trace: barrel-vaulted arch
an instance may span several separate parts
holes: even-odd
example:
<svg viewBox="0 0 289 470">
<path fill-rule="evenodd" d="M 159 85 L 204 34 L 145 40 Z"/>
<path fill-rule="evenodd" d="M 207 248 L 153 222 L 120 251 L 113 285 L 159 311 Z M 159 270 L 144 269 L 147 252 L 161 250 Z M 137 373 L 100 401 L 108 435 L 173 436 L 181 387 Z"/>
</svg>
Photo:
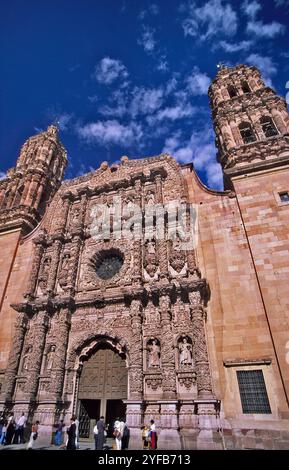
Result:
<svg viewBox="0 0 289 470">
<path fill-rule="evenodd" d="M 79 386 L 83 364 L 92 358 L 97 351 L 106 347 L 114 352 L 124 359 L 128 377 L 127 394 L 129 399 L 129 391 L 130 349 L 127 338 L 117 335 L 116 332 L 109 328 L 96 328 L 95 331 L 85 332 L 82 333 L 75 338 L 71 344 L 67 355 L 66 372 L 65 389 L 64 393 L 66 401 L 70 402 L 69 412 L 74 413 L 76 412 L 79 405 L 78 398 Z"/>
</svg>

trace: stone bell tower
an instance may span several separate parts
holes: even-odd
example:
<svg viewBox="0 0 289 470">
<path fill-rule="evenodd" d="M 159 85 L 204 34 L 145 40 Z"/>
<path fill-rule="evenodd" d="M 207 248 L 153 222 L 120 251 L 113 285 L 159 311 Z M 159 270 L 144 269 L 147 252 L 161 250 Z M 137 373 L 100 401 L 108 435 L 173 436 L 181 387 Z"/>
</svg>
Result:
<svg viewBox="0 0 289 470">
<path fill-rule="evenodd" d="M 232 180 L 235 176 L 248 174 L 259 170 L 279 167 L 289 162 L 289 118 L 285 99 L 277 95 L 273 89 L 265 85 L 258 68 L 244 65 L 239 65 L 233 68 L 225 67 L 221 68 L 209 89 L 209 94 L 213 120 L 216 134 L 216 143 L 218 150 L 218 160 L 223 166 L 225 189 L 232 189 Z"/>
<path fill-rule="evenodd" d="M 7 174 L 7 178 L 0 182 L 0 232 L 4 232 L 21 228 L 21 232 L 25 234 L 31 231 L 39 222 L 47 206 L 61 183 L 64 171 L 67 163 L 66 152 L 59 140 L 56 126 L 50 125 L 47 130 L 28 139 L 22 147 L 17 162 L 16 167 L 9 170 Z"/>
<path fill-rule="evenodd" d="M 220 69 L 209 90 L 218 151 L 217 157 L 223 168 L 225 189 L 232 189 L 231 195 L 236 201 L 236 207 L 231 215 L 240 217 L 240 229 L 250 252 L 250 262 L 253 267 L 256 277 L 266 320 L 270 331 L 271 339 L 276 355 L 276 360 L 282 384 L 282 392 L 287 404 L 286 412 L 288 415 L 289 403 L 289 370 L 285 352 L 288 350 L 289 312 L 288 296 L 289 236 L 288 220 L 289 214 L 289 117 L 285 100 L 271 88 L 266 86 L 257 67 L 239 65 L 232 68 L 225 67 Z"/>
<path fill-rule="evenodd" d="M 8 170 L 6 178 L 0 181 L 0 261 L 1 268 L 0 273 L 0 313 L 1 317 L 0 332 L 1 351 L 0 356 L 0 374 L 6 367 L 13 336 L 13 329 L 15 314 L 10 304 L 18 299 L 21 294 L 21 281 L 19 275 L 16 283 L 10 282 L 14 272 L 19 274 L 19 267 L 17 261 L 23 237 L 31 232 L 39 223 L 46 209 L 60 185 L 67 162 L 66 152 L 59 140 L 57 126 L 51 125 L 44 131 L 28 139 L 22 147 L 15 168 Z M 30 259 L 30 252 L 25 253 L 28 264 Z M 20 273 L 25 278 L 25 270 Z"/>
</svg>

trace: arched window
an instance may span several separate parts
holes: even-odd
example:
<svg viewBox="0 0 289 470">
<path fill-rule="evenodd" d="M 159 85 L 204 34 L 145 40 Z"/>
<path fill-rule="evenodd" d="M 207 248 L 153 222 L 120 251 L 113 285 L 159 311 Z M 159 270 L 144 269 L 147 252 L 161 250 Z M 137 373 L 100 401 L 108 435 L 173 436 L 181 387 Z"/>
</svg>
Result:
<svg viewBox="0 0 289 470">
<path fill-rule="evenodd" d="M 260 119 L 260 123 L 264 134 L 266 138 L 274 136 L 278 134 L 278 132 L 270 116 L 264 116 Z"/>
<path fill-rule="evenodd" d="M 247 82 L 246 81 L 242 81 L 241 85 L 243 93 L 250 93 L 251 91 L 251 90 Z"/>
<path fill-rule="evenodd" d="M 252 128 L 251 124 L 247 122 L 244 122 L 239 125 L 239 127 L 240 133 L 244 143 L 247 144 L 256 141 L 256 137 L 252 129 Z"/>
<path fill-rule="evenodd" d="M 237 96 L 237 92 L 234 86 L 233 85 L 229 85 L 227 89 L 228 89 L 229 96 L 232 98 L 236 96 Z"/>
</svg>

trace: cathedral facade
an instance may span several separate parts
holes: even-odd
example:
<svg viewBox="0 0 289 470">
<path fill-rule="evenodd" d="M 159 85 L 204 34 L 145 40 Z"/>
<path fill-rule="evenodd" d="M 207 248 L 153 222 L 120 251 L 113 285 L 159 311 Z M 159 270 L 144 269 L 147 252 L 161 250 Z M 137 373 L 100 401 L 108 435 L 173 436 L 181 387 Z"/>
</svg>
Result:
<svg viewBox="0 0 289 470">
<path fill-rule="evenodd" d="M 39 438 L 50 443 L 58 419 L 68 420 L 73 413 L 79 416 L 81 438 L 89 438 L 96 419 L 102 414 L 109 425 L 118 417 L 123 416 L 131 429 L 131 448 L 141 448 L 140 427 L 154 418 L 161 449 L 212 449 L 289 448 L 289 118 L 285 101 L 265 85 L 256 67 L 241 66 L 220 69 L 208 90 L 216 136 L 217 158 L 223 169 L 225 191 L 210 190 L 201 183 L 191 165 L 180 165 L 168 154 L 133 160 L 123 156 L 119 164 L 102 163 L 96 171 L 74 179 L 62 181 L 68 158 L 55 126 L 27 140 L 20 152 L 16 165 L 0 183 L 0 410 L 18 415 L 25 411 L 29 423 L 40 420 Z M 194 243 L 186 243 L 174 225 L 178 218 L 168 208 L 182 206 L 188 234 L 194 233 Z M 141 208 L 137 218 L 130 217 L 135 207 Z M 161 208 L 163 217 L 161 224 L 155 211 Z M 157 236 L 162 225 L 164 236 Z"/>
</svg>

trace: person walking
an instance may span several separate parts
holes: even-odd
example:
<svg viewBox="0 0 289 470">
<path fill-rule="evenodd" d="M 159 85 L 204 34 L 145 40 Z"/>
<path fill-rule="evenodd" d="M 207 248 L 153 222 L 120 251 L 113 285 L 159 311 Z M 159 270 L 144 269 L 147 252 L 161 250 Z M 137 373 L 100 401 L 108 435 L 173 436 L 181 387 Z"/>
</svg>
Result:
<svg viewBox="0 0 289 470">
<path fill-rule="evenodd" d="M 116 451 L 117 450 L 121 450 L 122 435 L 121 430 L 122 427 L 121 422 L 119 419 L 118 417 L 114 424 L 114 430 L 113 434 L 115 438 Z"/>
<path fill-rule="evenodd" d="M 123 429 L 121 449 L 123 450 L 128 449 L 129 445 L 130 433 L 130 429 L 128 427 L 127 423 L 124 423 L 124 427 Z"/>
<path fill-rule="evenodd" d="M 104 416 L 101 416 L 97 423 L 98 434 L 97 445 L 97 450 L 103 450 L 104 439 L 105 435 L 105 429 Z"/>
<path fill-rule="evenodd" d="M 151 419 L 150 424 L 150 449 L 157 449 L 157 436 L 156 427 L 153 419 L 152 421 Z"/>
<path fill-rule="evenodd" d="M 54 442 L 56 446 L 60 446 L 62 443 L 62 436 L 64 425 L 65 427 L 63 420 L 60 420 L 57 426 L 56 425 L 56 430 L 54 440 Z"/>
<path fill-rule="evenodd" d="M 74 417 L 74 420 L 76 428 L 76 432 L 75 443 L 76 449 L 79 449 L 79 419 L 78 421 L 76 414 Z"/>
<path fill-rule="evenodd" d="M 75 420 L 74 416 L 73 416 L 70 421 L 70 425 L 67 430 L 68 437 L 68 441 L 66 449 L 69 450 L 76 450 L 76 427 Z"/>
<path fill-rule="evenodd" d="M 97 420 L 93 430 L 94 438 L 95 446 L 95 450 L 97 450 L 98 437 L 98 433 Z"/>
<path fill-rule="evenodd" d="M 27 419 L 24 412 L 21 416 L 18 420 L 17 423 L 17 428 L 15 433 L 16 437 L 16 443 L 18 444 L 20 440 L 20 444 L 24 444 L 24 435 L 25 427 Z"/>
<path fill-rule="evenodd" d="M 0 445 L 5 445 L 6 436 L 7 428 L 7 420 L 4 420 L 3 424 L 1 437 L 0 441 Z"/>
<path fill-rule="evenodd" d="M 39 421 L 36 421 L 36 423 L 32 425 L 32 428 L 29 441 L 27 446 L 27 450 L 32 450 L 35 442 L 38 437 L 38 435 Z"/>
<path fill-rule="evenodd" d="M 6 434 L 5 445 L 7 445 L 11 444 L 15 433 L 16 427 L 16 425 L 14 417 L 14 413 L 12 411 L 9 416 L 8 421 Z"/>
</svg>

